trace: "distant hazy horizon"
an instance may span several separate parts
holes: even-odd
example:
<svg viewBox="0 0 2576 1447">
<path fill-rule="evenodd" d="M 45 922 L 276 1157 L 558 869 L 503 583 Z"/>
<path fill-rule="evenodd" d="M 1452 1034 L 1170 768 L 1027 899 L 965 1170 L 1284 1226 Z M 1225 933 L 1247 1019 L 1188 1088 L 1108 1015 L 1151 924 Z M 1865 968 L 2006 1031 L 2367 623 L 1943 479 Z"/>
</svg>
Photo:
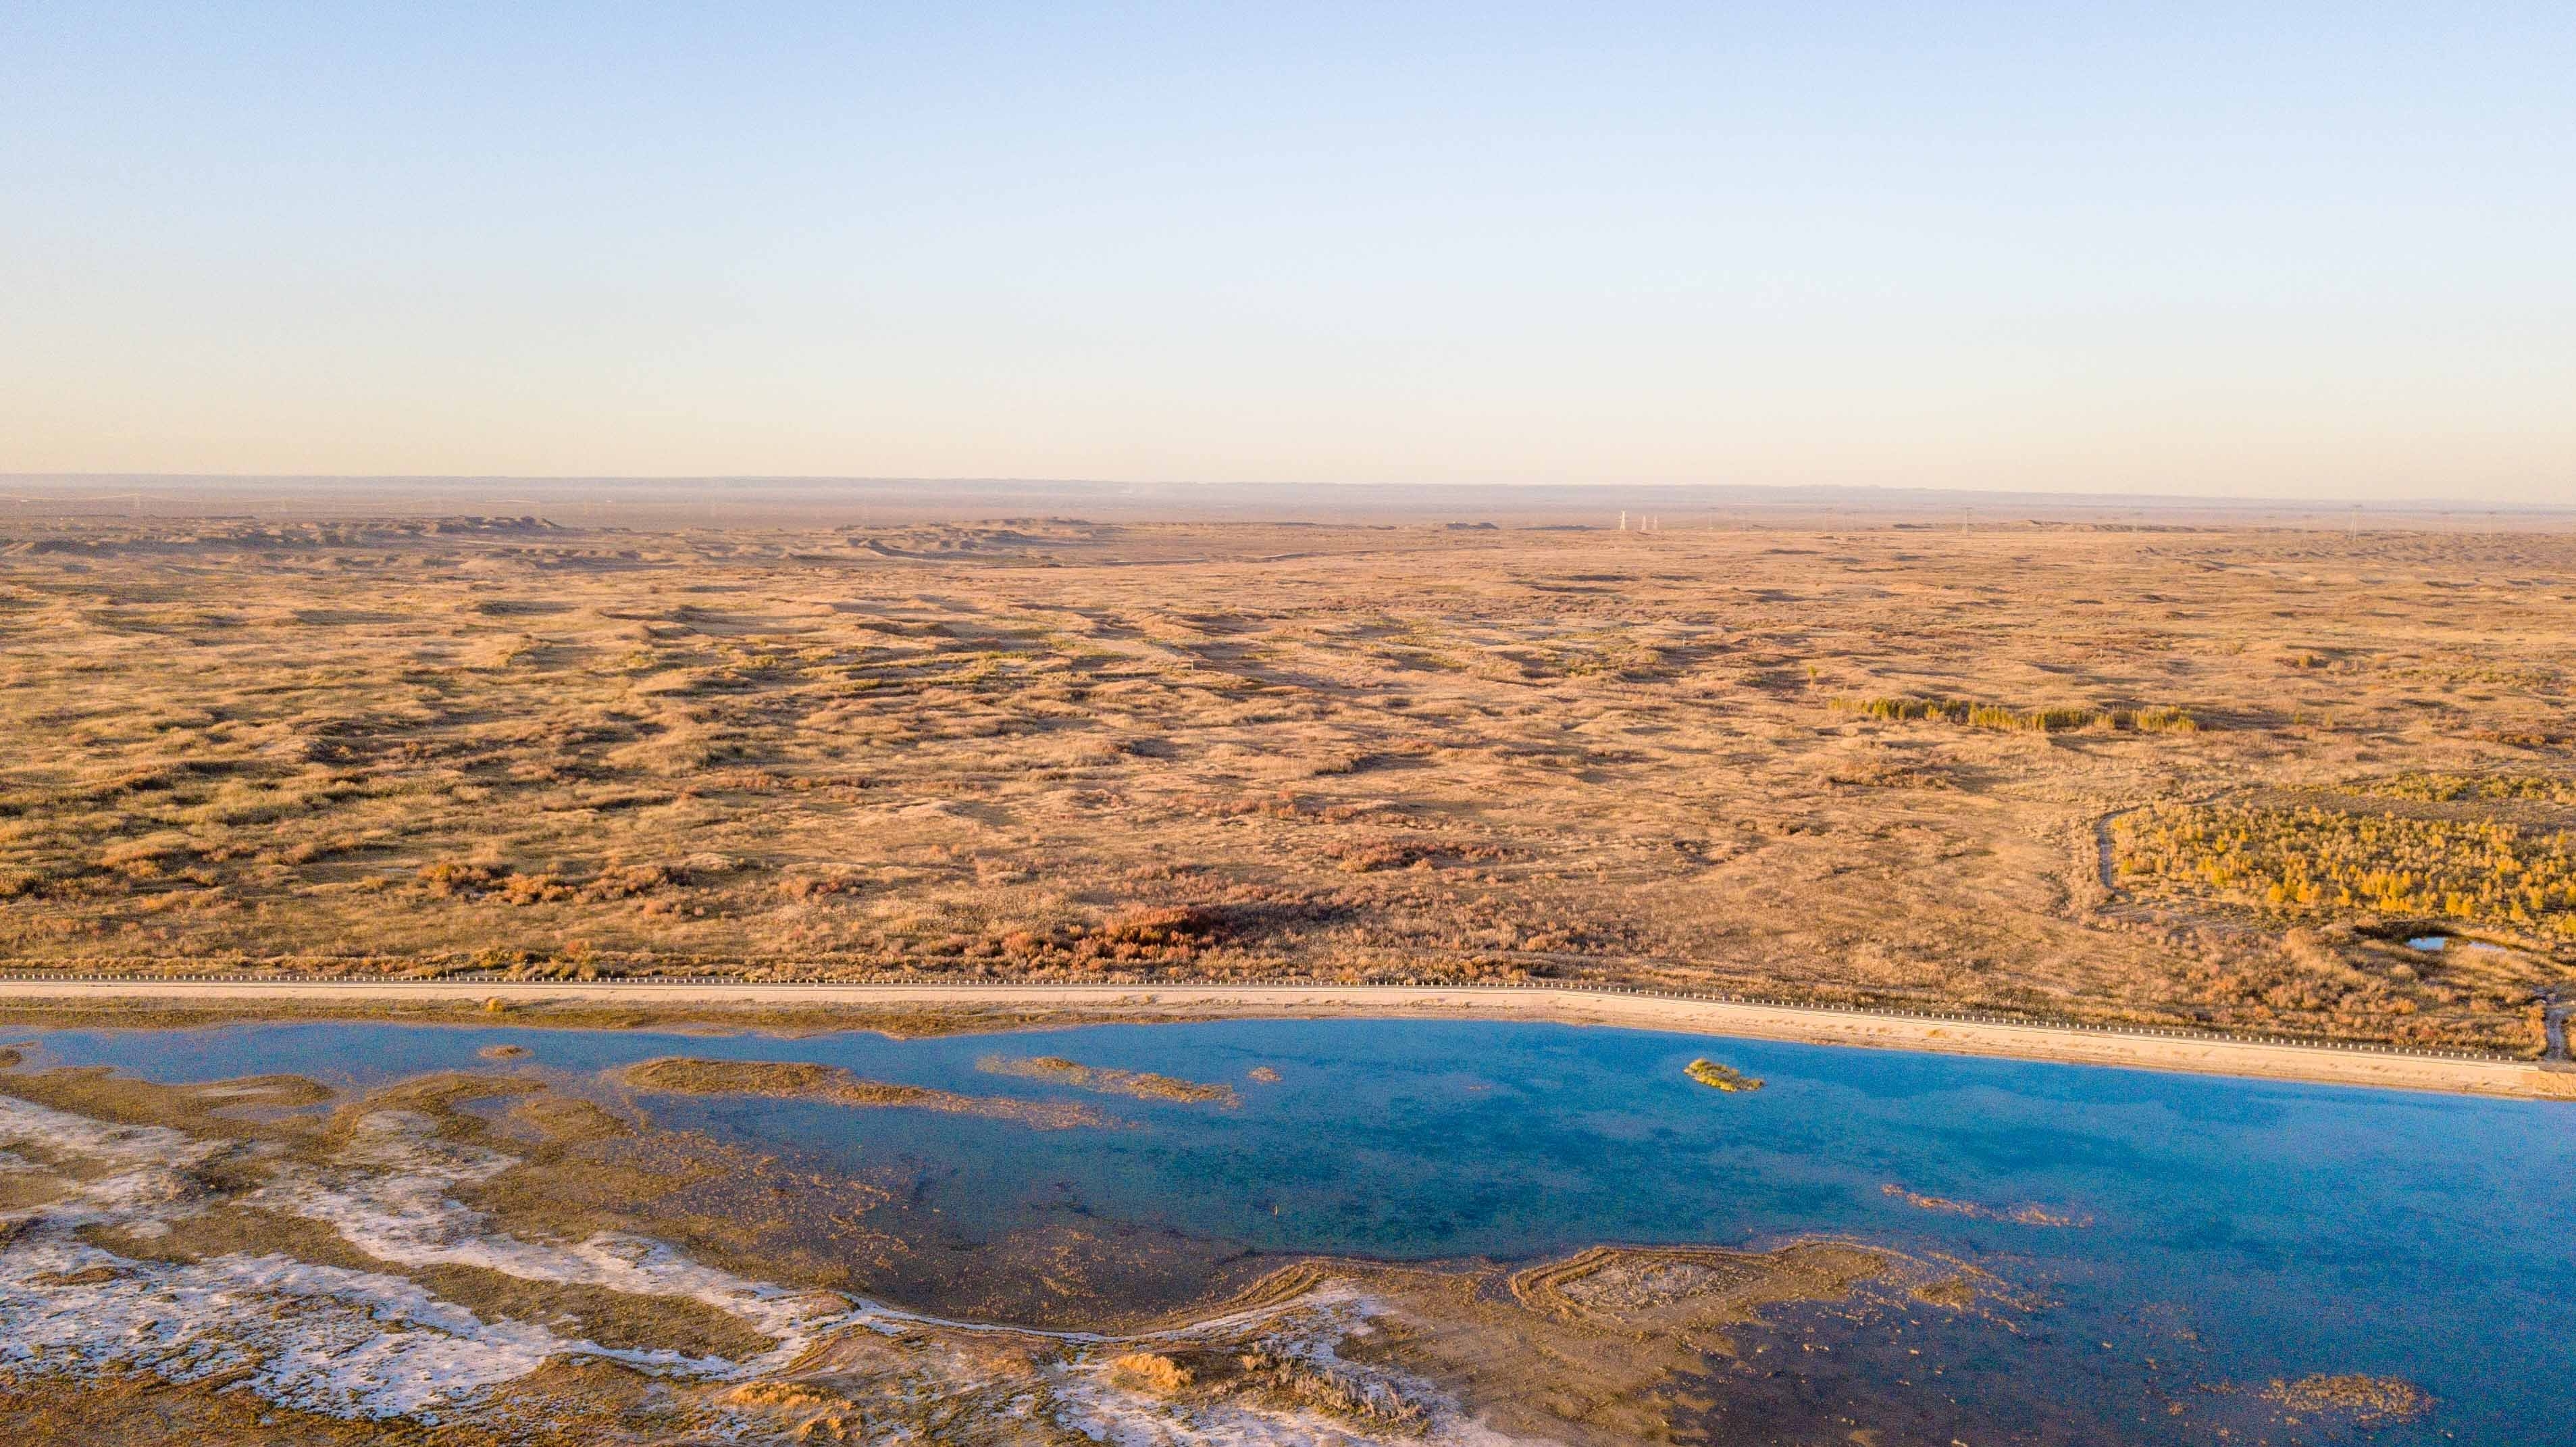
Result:
<svg viewBox="0 0 2576 1447">
<path fill-rule="evenodd" d="M 2516 511 L 2576 511 L 2576 496 L 2528 500 L 2455 498 L 2436 495 L 2377 498 L 2330 495 L 2235 495 L 2096 488 L 2007 488 L 1935 484 L 1664 481 L 1660 480 L 1367 482 L 1338 479 L 1245 479 L 1144 477 L 916 476 L 819 473 L 542 473 L 24 472 L 0 471 L 0 490 L 60 488 L 85 492 L 134 487 L 180 493 L 193 489 L 299 489 L 346 486 L 484 491 L 521 486 L 570 495 L 585 489 L 653 489 L 698 486 L 816 490 L 829 488 L 1092 491 L 1174 496 L 1313 492 L 1455 495 L 1536 495 L 1703 494 L 1739 497 L 1750 502 L 1798 497 L 1905 498 L 1920 496 L 1960 503 L 2053 500 L 2104 508 L 2226 505 L 2420 510 L 2494 508 Z"/>
<path fill-rule="evenodd" d="M 2171 5 L 2079 13 L 1994 5 L 1061 7 L 776 4 L 737 8 L 16 6 L 1 15 L 0 474 L 1051 479 L 1175 485 L 1868 486 L 2035 494 L 2547 506 L 2576 501 L 2576 164 L 2576 8 Z"/>
<path fill-rule="evenodd" d="M 537 518 L 568 526 L 890 526 L 1045 518 L 1121 523 L 1274 522 L 1686 529 L 1717 527 L 1999 526 L 2025 522 L 2171 526 L 2227 525 L 2561 531 L 2576 526 L 2576 502 L 2467 502 L 2441 498 L 2350 500 L 1810 485 L 1237 483 L 1024 478 L 340 476 L 118 474 L 38 475 L 0 473 L 0 522 L 46 518 L 256 518 L 272 520 L 476 515 Z"/>
</svg>

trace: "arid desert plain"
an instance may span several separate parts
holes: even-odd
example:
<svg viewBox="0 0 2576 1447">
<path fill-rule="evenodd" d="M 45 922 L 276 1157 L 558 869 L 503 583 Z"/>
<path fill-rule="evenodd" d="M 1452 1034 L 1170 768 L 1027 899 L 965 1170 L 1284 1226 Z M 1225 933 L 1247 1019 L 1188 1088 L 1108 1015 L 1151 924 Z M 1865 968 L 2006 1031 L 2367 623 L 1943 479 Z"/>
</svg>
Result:
<svg viewBox="0 0 2576 1447">
<path fill-rule="evenodd" d="M 886 530 L 635 532 L 452 518 L 418 522 L 27 525 L 0 553 L 0 945 L 21 969 L 610 977 L 631 973 L 1140 982 L 1247 979 L 1605 982 L 2537 1054 L 2576 939 L 2575 534 L 1912 526 L 1834 532 L 1089 524 L 1041 519 Z M 2451 931 L 2497 947 L 2427 954 L 2405 939 Z"/>
</svg>

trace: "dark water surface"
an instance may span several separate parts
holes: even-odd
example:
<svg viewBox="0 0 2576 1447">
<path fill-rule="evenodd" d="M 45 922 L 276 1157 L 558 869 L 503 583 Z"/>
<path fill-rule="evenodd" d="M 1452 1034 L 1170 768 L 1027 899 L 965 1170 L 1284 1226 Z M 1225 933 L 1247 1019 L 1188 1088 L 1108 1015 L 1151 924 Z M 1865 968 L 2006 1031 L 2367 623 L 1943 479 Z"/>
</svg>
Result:
<svg viewBox="0 0 2576 1447">
<path fill-rule="evenodd" d="M 1808 1440 L 1846 1406 L 1899 1442 L 2291 1442 L 2357 1440 L 2324 1422 L 2289 1423 L 2252 1395 L 2272 1380 L 2350 1373 L 2406 1379 L 2436 1399 L 2429 1415 L 2359 1436 L 2386 1443 L 2569 1444 L 2576 1427 L 2576 1107 L 1550 1025 L 1376 1021 L 1240 1021 L 893 1042 L 867 1033 L 794 1039 L 343 1024 L 44 1034 L 32 1064 L 106 1064 L 164 1082 L 283 1071 L 355 1087 L 438 1068 L 487 1068 L 478 1047 L 518 1043 L 549 1071 L 589 1072 L 665 1054 L 827 1062 L 875 1079 L 988 1095 L 1083 1099 L 1135 1129 L 1038 1131 L 1002 1119 L 758 1100 L 655 1097 L 656 1120 L 871 1168 L 904 1163 L 956 1232 L 997 1235 L 1067 1208 L 1275 1252 L 1522 1259 L 1609 1241 L 1763 1246 L 1818 1233 L 1969 1261 L 2045 1302 L 1995 1320 L 1896 1308 L 1862 1320 L 1811 1309 L 1706 1385 L 1719 1440 Z M 1043 1055 L 1237 1085 L 1241 1109 L 1100 1097 L 974 1068 L 993 1053 Z M 2004 1212 L 2030 1205 L 2089 1225 L 2057 1228 L 1921 1207 L 1885 1187 Z M 1721 1094 L 1684 1079 L 1682 1066 L 1703 1054 L 1768 1081 L 1757 1094 Z"/>
</svg>

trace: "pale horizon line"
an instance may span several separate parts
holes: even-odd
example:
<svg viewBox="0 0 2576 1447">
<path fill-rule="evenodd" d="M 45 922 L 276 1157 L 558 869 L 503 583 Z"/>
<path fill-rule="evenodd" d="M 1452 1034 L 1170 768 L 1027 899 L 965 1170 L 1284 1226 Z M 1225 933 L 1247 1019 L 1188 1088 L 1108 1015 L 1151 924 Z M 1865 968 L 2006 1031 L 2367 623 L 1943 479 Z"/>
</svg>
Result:
<svg viewBox="0 0 2576 1447">
<path fill-rule="evenodd" d="M 2576 503 L 2508 499 L 2303 497 L 2289 495 L 2014 488 L 1971 488 L 1926 484 L 1667 481 L 1605 482 L 1142 479 L 988 475 L 926 476 L 825 473 L 342 473 L 106 471 L 0 471 L 0 487 L 45 489 L 123 486 L 387 484 L 391 485 L 618 484 L 786 485 L 800 488 L 851 485 L 897 488 L 1006 487 L 1030 489 L 1279 492 L 1304 490 L 1355 493 L 1458 495 L 1479 492 L 1523 496 L 1705 493 L 1768 496 L 1858 495 L 1872 498 L 2029 500 L 2078 505 L 2242 509 L 2342 510 L 2385 513 L 2472 512 L 2527 514 L 2576 513 Z"/>
</svg>

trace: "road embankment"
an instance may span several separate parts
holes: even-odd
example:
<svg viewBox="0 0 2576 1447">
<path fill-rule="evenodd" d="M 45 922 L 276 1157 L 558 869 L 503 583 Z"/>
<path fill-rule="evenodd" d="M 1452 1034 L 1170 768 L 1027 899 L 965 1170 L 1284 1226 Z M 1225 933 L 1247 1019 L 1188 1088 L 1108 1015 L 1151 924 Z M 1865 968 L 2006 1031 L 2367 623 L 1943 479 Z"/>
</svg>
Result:
<svg viewBox="0 0 2576 1447">
<path fill-rule="evenodd" d="M 862 1027 L 871 1013 L 1034 1010 L 1066 1025 L 1085 1021 L 1359 1017 L 1528 1020 L 2269 1079 L 2526 1098 L 2576 1100 L 2576 1073 L 2508 1059 L 2153 1031 L 2040 1025 L 1984 1018 L 1885 1013 L 1621 990 L 1584 988 L 1255 984 L 1090 985 L 1080 984 L 805 983 L 690 980 L 648 981 L 341 980 L 125 978 L 0 979 L 0 1004 L 210 1009 L 242 1017 L 415 1008 L 425 1004 L 500 1005 L 502 1017 L 540 1024 L 548 1007 L 615 1006 L 643 1025 L 662 1009 L 701 1027 L 730 1007 L 754 1017 L 790 1008 L 805 1017 L 845 1008 Z"/>
</svg>

